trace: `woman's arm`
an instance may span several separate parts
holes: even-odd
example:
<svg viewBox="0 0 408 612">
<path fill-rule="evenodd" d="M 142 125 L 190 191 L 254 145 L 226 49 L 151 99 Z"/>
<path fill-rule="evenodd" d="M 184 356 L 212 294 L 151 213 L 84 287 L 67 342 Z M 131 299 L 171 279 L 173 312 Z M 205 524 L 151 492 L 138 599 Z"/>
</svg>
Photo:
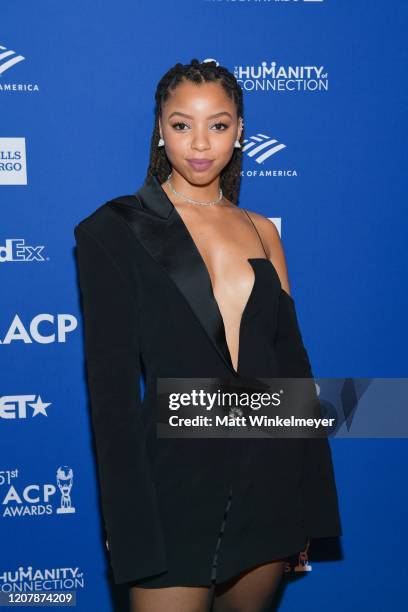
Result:
<svg viewBox="0 0 408 612">
<path fill-rule="evenodd" d="M 109 550 L 115 583 L 122 583 L 166 571 L 166 556 L 155 489 L 146 450 L 143 424 L 141 420 L 139 335 L 137 294 L 129 287 L 118 266 L 98 238 L 79 223 L 74 230 L 77 247 L 77 255 L 84 324 L 84 343 L 93 430 L 96 448 L 103 517 L 108 539 Z"/>
<path fill-rule="evenodd" d="M 338 507 L 338 499 L 335 481 L 331 451 L 327 437 L 319 438 L 304 438 L 301 490 L 303 501 L 303 518 L 306 531 L 309 537 L 320 537 L 341 535 L 342 531 Z M 261 228 L 264 243 L 280 279 L 281 289 L 279 294 L 277 323 L 274 347 L 278 365 L 278 377 L 283 378 L 302 378 L 315 379 L 307 351 L 304 344 L 296 311 L 295 302 L 290 294 L 287 267 L 283 247 L 276 226 L 267 218 L 260 216 L 258 227 Z"/>
</svg>

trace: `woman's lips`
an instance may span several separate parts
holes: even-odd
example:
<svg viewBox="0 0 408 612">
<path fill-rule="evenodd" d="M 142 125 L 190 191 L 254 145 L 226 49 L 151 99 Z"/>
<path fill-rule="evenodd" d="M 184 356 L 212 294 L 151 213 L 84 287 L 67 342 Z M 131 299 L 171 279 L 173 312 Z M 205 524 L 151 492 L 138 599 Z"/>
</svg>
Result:
<svg viewBox="0 0 408 612">
<path fill-rule="evenodd" d="M 186 160 L 193 169 L 200 172 L 200 171 L 204 171 L 208 169 L 212 164 L 214 160 L 195 160 L 191 159 L 191 160 L 188 159 Z"/>
</svg>

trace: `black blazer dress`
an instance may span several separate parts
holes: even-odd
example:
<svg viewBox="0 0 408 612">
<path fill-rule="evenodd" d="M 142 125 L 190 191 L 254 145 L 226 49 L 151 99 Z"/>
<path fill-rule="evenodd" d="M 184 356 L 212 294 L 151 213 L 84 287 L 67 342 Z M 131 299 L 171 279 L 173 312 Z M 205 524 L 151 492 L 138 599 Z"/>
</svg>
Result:
<svg viewBox="0 0 408 612">
<path fill-rule="evenodd" d="M 256 278 L 241 319 L 237 372 L 233 367 L 226 340 L 223 320 L 213 293 L 208 270 L 184 222 L 154 175 L 133 195 L 120 196 L 103 204 L 74 227 L 84 323 L 84 348 L 104 526 L 115 584 L 131 582 L 153 587 L 211 585 L 212 564 L 227 501 L 232 490 L 232 500 L 217 559 L 217 582 L 222 582 L 251 567 L 303 551 L 309 538 L 341 535 L 338 500 L 328 439 L 206 439 L 158 438 L 154 415 L 157 378 L 314 377 L 300 331 L 293 298 L 283 289 L 273 263 L 267 258 L 249 258 Z M 143 396 L 140 389 L 141 374 L 146 382 Z"/>
</svg>

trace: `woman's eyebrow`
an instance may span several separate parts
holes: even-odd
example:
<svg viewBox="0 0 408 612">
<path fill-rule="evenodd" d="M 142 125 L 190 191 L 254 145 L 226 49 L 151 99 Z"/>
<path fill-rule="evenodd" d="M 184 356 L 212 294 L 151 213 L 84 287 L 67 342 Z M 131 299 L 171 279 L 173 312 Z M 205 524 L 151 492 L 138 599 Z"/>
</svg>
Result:
<svg viewBox="0 0 408 612">
<path fill-rule="evenodd" d="M 228 115 L 231 119 L 233 118 L 231 114 L 229 112 L 225 111 L 221 111 L 221 112 L 208 116 L 207 119 L 211 119 L 223 115 Z M 177 111 L 173 111 L 169 116 L 168 119 L 169 119 L 174 115 L 180 115 L 190 119 L 194 119 L 193 117 L 185 113 Z"/>
</svg>

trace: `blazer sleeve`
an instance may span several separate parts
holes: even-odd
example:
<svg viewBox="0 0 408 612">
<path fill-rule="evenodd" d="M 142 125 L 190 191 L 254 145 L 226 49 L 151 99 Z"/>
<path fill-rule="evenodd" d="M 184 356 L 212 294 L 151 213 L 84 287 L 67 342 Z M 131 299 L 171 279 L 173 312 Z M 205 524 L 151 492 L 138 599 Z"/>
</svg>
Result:
<svg viewBox="0 0 408 612">
<path fill-rule="evenodd" d="M 294 299 L 281 287 L 279 298 L 277 328 L 275 340 L 275 348 L 278 359 L 279 376 L 290 378 L 313 378 L 312 369 L 306 349 L 304 345 L 298 321 Z"/>
<path fill-rule="evenodd" d="M 338 498 L 334 474 L 330 445 L 327 437 L 319 438 L 303 438 L 304 447 L 302 473 L 302 486 L 301 490 L 304 506 L 304 521 L 309 537 L 316 537 L 337 536 L 342 534 L 338 505 Z M 277 329 L 275 340 L 275 348 L 278 364 L 279 376 L 283 378 L 314 378 L 308 354 L 303 342 L 293 298 L 282 287 L 279 299 Z"/>
<path fill-rule="evenodd" d="M 119 584 L 166 571 L 166 555 L 157 499 L 146 449 L 143 423 L 141 417 L 140 380 L 139 314 L 137 293 L 132 290 L 115 261 L 98 238 L 79 224 L 74 228 L 84 324 L 84 342 L 88 389 L 90 398 L 91 416 L 96 451 L 103 520 L 108 540 L 107 544 L 115 583 Z"/>
</svg>

